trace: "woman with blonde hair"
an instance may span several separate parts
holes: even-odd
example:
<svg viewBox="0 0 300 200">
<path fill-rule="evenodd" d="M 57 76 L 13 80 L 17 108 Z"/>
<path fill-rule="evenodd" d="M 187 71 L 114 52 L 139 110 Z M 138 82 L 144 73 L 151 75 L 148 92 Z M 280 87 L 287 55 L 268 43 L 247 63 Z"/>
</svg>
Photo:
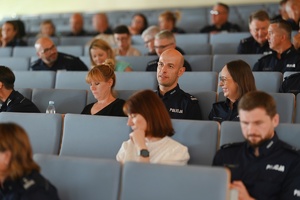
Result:
<svg viewBox="0 0 300 200">
<path fill-rule="evenodd" d="M 90 85 L 90 89 L 94 96 L 97 101 L 86 106 L 83 110 L 81 114 L 98 115 L 121 116 L 125 116 L 123 112 L 123 106 L 125 102 L 124 100 L 115 97 L 113 89 L 115 85 L 116 81 L 116 76 L 114 72 L 114 67 L 111 59 L 99 65 L 94 66 L 88 73 L 86 77 L 86 82 Z"/>
<path fill-rule="evenodd" d="M 158 19 L 159 23 L 160 30 L 166 30 L 170 31 L 174 33 L 185 33 L 185 31 L 183 29 L 176 27 L 176 23 L 177 21 L 180 17 L 180 13 L 178 11 L 176 12 L 166 11 L 160 14 Z"/>
<path fill-rule="evenodd" d="M 47 180 L 40 174 L 40 168 L 33 159 L 32 150 L 29 139 L 24 129 L 18 125 L 13 123 L 0 123 L 0 199 L 21 200 L 29 199 L 32 200 L 57 200 L 59 199 L 56 188 Z"/>
<path fill-rule="evenodd" d="M 90 45 L 89 50 L 89 54 L 92 65 L 92 67 L 104 63 L 106 59 L 112 59 L 114 63 L 114 70 L 117 71 L 132 71 L 132 70 L 129 63 L 122 61 L 116 60 L 112 49 L 109 44 L 105 41 L 101 39 L 94 39 Z"/>
</svg>

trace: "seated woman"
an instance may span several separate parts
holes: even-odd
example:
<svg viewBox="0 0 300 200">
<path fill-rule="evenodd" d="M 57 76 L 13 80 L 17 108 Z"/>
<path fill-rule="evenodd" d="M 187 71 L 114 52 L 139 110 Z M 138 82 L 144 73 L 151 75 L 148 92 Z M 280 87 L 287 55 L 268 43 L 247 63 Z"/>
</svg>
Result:
<svg viewBox="0 0 300 200">
<path fill-rule="evenodd" d="M 170 11 L 166 11 L 162 13 L 159 16 L 158 21 L 159 19 L 159 24 L 160 30 L 166 30 L 170 31 L 174 33 L 185 33 L 185 31 L 183 29 L 176 27 L 176 23 L 179 17 L 180 12 L 174 12 L 174 13 Z"/>
<path fill-rule="evenodd" d="M 54 37 L 56 36 L 55 31 L 55 26 L 52 21 L 53 20 L 47 20 L 43 21 L 40 25 L 40 31 L 37 36 L 38 37 Z"/>
<path fill-rule="evenodd" d="M 128 120 L 127 125 L 132 127 L 132 131 L 129 136 L 131 138 L 123 143 L 116 157 L 119 162 L 123 163 L 127 161 L 131 161 L 166 164 L 181 165 L 186 165 L 190 157 L 187 148 L 170 137 L 174 134 L 174 131 L 169 114 L 165 106 L 157 94 L 150 90 L 143 90 L 132 95 L 126 102 L 123 108 L 124 112 L 128 115 Z"/>
<path fill-rule="evenodd" d="M 20 38 L 19 35 L 19 29 L 18 25 L 16 21 L 7 21 L 2 25 L 2 29 L 1 32 L 2 36 L 0 42 L 1 45 L 0 46 L 5 47 L 25 46 L 27 46 L 27 43 Z"/>
<path fill-rule="evenodd" d="M 59 199 L 56 188 L 47 180 L 40 174 L 40 168 L 34 161 L 32 155 L 32 149 L 30 144 L 29 139 L 24 129 L 18 125 L 11 123 L 0 123 L 0 160 L 1 164 L 0 171 L 0 192 L 1 196 L 0 199 L 8 199 L 15 200 L 20 199 L 41 200 L 57 200 Z"/>
<path fill-rule="evenodd" d="M 112 59 L 114 62 L 115 63 L 114 68 L 115 71 L 132 71 L 132 70 L 129 63 L 122 61 L 115 60 L 115 57 L 112 49 L 109 44 L 105 41 L 101 39 L 96 39 L 94 40 L 93 40 L 89 48 L 89 54 L 92 65 L 93 66 L 102 64 L 107 59 Z"/>
<path fill-rule="evenodd" d="M 116 79 L 112 64 L 108 61 L 102 64 L 94 66 L 88 73 L 86 77 L 86 82 L 90 85 L 90 89 L 94 96 L 97 101 L 86 106 L 83 110 L 81 114 L 98 115 L 121 116 L 125 116 L 122 109 L 125 102 L 124 100 L 114 97 L 113 93 L 113 89 L 115 85 Z"/>
<path fill-rule="evenodd" d="M 209 120 L 214 120 L 219 122 L 228 121 L 239 121 L 238 108 L 237 109 L 239 100 L 242 96 L 248 92 L 256 90 L 255 81 L 251 68 L 245 61 L 241 60 L 237 60 L 229 62 L 225 65 L 220 73 L 219 81 L 219 85 L 222 89 L 226 100 L 215 103 L 212 105 L 212 109 L 209 115 Z"/>
<path fill-rule="evenodd" d="M 148 22 L 146 16 L 141 13 L 135 13 L 137 14 L 133 15 L 131 22 L 131 25 L 129 26 L 128 27 L 129 30 L 131 35 L 138 35 L 142 34 L 144 30 L 148 27 Z"/>
</svg>

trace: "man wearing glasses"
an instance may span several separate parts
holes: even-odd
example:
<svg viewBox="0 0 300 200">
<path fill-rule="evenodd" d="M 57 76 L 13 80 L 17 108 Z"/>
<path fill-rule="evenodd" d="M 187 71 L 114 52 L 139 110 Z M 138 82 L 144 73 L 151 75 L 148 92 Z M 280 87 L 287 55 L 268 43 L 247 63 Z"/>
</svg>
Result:
<svg viewBox="0 0 300 200">
<path fill-rule="evenodd" d="M 228 22 L 229 10 L 229 9 L 228 5 L 221 3 L 217 3 L 210 12 L 212 25 L 208 25 L 201 29 L 200 32 L 203 33 L 211 33 L 213 34 L 221 32 L 240 32 L 241 30 L 239 26 L 235 24 Z"/>
<path fill-rule="evenodd" d="M 181 54 L 185 54 L 184 53 L 180 48 L 176 47 L 176 41 L 173 33 L 169 31 L 165 30 L 163 31 L 161 31 L 155 35 L 154 44 L 155 51 L 158 56 L 159 56 L 165 51 L 169 49 L 174 49 L 178 50 Z M 159 59 L 158 58 L 154 60 L 147 63 L 146 71 L 157 71 L 157 64 Z M 185 60 L 184 59 L 184 63 L 185 71 L 192 71 L 190 64 Z"/>
<path fill-rule="evenodd" d="M 36 41 L 35 46 L 36 51 L 39 58 L 38 60 L 34 61 L 31 65 L 31 69 L 34 70 L 50 70 L 55 71 L 59 70 L 78 71 L 87 71 L 88 69 L 86 65 L 77 57 L 59 52 L 57 50 L 55 45 L 51 39 L 47 37 L 41 37 Z"/>
</svg>

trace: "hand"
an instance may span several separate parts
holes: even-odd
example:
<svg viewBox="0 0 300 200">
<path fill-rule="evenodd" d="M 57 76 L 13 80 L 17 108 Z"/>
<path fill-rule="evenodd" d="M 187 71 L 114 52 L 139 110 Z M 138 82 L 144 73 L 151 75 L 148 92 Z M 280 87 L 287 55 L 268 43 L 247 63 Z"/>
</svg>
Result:
<svg viewBox="0 0 300 200">
<path fill-rule="evenodd" d="M 136 147 L 138 151 L 142 149 L 147 149 L 147 147 L 145 143 L 145 131 L 138 129 L 130 133 L 130 138 L 135 145 L 135 147 Z"/>
<path fill-rule="evenodd" d="M 245 186 L 242 181 L 233 181 L 231 185 L 230 184 L 230 189 L 234 189 L 238 191 L 238 200 L 254 200 L 254 198 L 250 196 Z"/>
</svg>

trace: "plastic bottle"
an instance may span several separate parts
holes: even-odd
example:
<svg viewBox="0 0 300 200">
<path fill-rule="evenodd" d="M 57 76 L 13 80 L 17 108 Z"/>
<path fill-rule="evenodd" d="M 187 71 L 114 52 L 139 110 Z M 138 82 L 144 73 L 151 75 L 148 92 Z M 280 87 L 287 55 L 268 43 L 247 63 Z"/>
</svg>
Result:
<svg viewBox="0 0 300 200">
<path fill-rule="evenodd" d="M 46 110 L 46 113 L 55 114 L 56 112 L 54 104 L 54 101 L 49 101 L 49 104 Z"/>
</svg>

